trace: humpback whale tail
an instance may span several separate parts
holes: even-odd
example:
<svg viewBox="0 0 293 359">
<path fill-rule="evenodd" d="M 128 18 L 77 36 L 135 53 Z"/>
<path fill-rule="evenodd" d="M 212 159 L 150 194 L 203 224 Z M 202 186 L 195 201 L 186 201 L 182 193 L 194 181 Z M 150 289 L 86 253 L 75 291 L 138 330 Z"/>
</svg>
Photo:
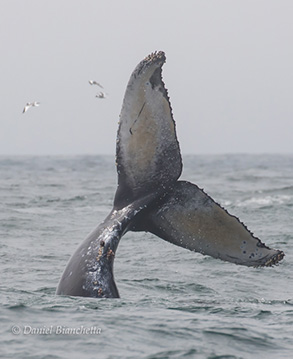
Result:
<svg viewBox="0 0 293 359">
<path fill-rule="evenodd" d="M 251 233 L 239 219 L 230 214 L 194 184 L 178 180 L 182 171 L 182 161 L 168 94 L 162 79 L 162 67 L 166 59 L 164 52 L 155 52 L 141 61 L 132 74 L 126 89 L 121 112 L 117 138 L 116 158 L 118 177 L 118 186 L 115 196 L 113 209 L 106 219 L 82 243 L 70 259 L 60 280 L 56 293 L 65 295 L 99 297 L 120 297 L 113 276 L 113 262 L 120 239 L 128 231 L 149 231 L 167 241 L 184 248 L 234 263 L 249 266 L 271 266 L 279 262 L 285 255 L 282 251 L 269 248 Z"/>
</svg>

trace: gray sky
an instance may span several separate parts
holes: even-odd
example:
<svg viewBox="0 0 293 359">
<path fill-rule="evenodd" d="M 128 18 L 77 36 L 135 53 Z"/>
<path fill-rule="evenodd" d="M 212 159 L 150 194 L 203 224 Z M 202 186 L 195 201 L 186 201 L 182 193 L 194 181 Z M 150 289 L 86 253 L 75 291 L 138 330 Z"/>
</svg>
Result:
<svg viewBox="0 0 293 359">
<path fill-rule="evenodd" d="M 159 0 L 125 0 L 121 1 L 77 0 L 1 0 L 0 9 L 1 64 L 0 69 L 0 154 L 114 154 L 117 126 L 125 89 L 131 73 L 137 64 L 147 55 L 156 50 L 164 50 L 168 60 L 163 69 L 163 78 L 169 93 L 182 153 L 293 153 L 293 0 L 183 0 L 179 1 Z M 94 98 L 100 88 L 87 84 L 91 78 L 104 85 L 109 97 L 104 100 Z M 22 114 L 23 105 L 31 101 L 39 101 L 42 105 Z"/>
</svg>

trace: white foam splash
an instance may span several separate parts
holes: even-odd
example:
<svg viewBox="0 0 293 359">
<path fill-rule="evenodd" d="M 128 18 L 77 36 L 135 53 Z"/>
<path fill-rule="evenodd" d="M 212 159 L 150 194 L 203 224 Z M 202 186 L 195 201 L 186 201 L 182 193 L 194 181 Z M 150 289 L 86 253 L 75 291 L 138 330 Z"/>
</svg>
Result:
<svg viewBox="0 0 293 359">
<path fill-rule="evenodd" d="M 293 197 L 288 195 L 278 195 L 274 196 L 254 197 L 252 197 L 243 201 L 236 202 L 236 206 L 240 207 L 261 206 L 268 206 L 276 204 L 284 204 L 288 203 L 293 200 Z"/>
</svg>

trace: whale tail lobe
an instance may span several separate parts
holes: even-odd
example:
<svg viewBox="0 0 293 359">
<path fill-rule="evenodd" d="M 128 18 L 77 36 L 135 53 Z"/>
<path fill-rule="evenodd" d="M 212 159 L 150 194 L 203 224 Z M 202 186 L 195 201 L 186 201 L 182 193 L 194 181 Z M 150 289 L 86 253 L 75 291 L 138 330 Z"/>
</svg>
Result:
<svg viewBox="0 0 293 359">
<path fill-rule="evenodd" d="M 175 183 L 181 174 L 182 168 L 182 163 L 179 145 L 176 134 L 175 126 L 168 94 L 162 79 L 162 67 L 165 62 L 165 53 L 157 52 L 148 56 L 136 67 L 131 76 L 126 89 L 121 112 L 117 138 L 116 158 L 118 177 L 118 186 L 114 202 L 114 207 L 122 207 L 142 196 L 152 192 L 164 191 Z"/>
<path fill-rule="evenodd" d="M 278 250 L 272 249 L 264 245 L 258 238 L 254 236 L 238 218 L 230 214 L 205 193 L 194 184 L 184 181 L 178 181 L 172 191 L 148 211 L 147 215 L 140 219 L 133 230 L 143 230 L 151 232 L 169 242 L 187 249 L 237 264 L 248 266 L 271 266 L 277 263 L 284 257 L 284 253 Z"/>
</svg>

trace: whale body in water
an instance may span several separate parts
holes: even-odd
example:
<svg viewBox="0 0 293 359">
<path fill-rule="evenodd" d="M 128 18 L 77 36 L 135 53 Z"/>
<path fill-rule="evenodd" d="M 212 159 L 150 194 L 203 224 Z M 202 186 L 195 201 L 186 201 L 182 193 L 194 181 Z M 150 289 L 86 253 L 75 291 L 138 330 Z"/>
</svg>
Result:
<svg viewBox="0 0 293 359">
<path fill-rule="evenodd" d="M 118 185 L 112 210 L 106 218 L 80 245 L 69 261 L 60 280 L 56 294 L 63 295 L 108 298 L 119 298 L 119 293 L 114 280 L 113 264 L 120 238 L 128 231 L 148 231 L 167 241 L 184 248 L 227 261 L 246 266 L 271 266 L 279 262 L 285 255 L 282 251 L 269 248 L 251 233 L 238 218 L 230 214 L 195 184 L 178 180 L 182 171 L 182 160 L 169 97 L 162 78 L 162 67 L 166 60 L 164 52 L 160 51 L 151 54 L 139 63 L 131 75 L 125 94 L 121 112 L 117 137 L 116 160 L 118 176 Z"/>
</svg>

